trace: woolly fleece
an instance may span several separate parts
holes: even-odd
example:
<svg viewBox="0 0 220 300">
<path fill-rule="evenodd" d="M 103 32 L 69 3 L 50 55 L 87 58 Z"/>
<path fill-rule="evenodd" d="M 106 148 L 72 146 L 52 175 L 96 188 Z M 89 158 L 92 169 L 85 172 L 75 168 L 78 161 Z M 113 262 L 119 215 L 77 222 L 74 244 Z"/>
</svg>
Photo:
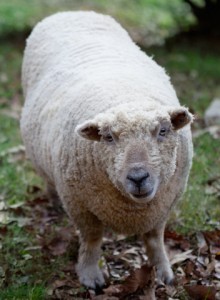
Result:
<svg viewBox="0 0 220 300">
<path fill-rule="evenodd" d="M 119 232 L 130 234 L 143 234 L 150 261 L 157 265 L 159 277 L 166 282 L 173 278 L 163 246 L 163 230 L 171 208 L 181 195 L 185 188 L 192 159 L 192 148 L 190 127 L 187 123 L 191 123 L 192 117 L 185 108 L 181 107 L 169 79 L 164 70 L 134 44 L 125 30 L 110 17 L 92 12 L 66 12 L 56 14 L 45 19 L 36 26 L 27 41 L 22 68 L 22 81 L 25 99 L 21 122 L 21 130 L 27 153 L 40 175 L 44 178 L 51 192 L 58 194 L 69 216 L 80 230 L 81 236 L 81 246 L 79 255 L 78 272 L 80 280 L 83 284 L 93 287 L 104 284 L 104 280 L 97 266 L 103 226 L 109 226 Z M 139 162 L 140 157 L 143 157 L 144 165 L 152 171 L 154 194 L 153 199 L 138 201 L 129 196 L 124 188 L 126 175 L 131 165 Z M 177 129 L 175 116 L 181 114 L 186 117 L 186 126 Z M 108 130 L 115 136 L 115 143 L 110 144 L 102 139 Z M 157 133 L 162 124 L 167 127 L 168 137 L 162 139 Z M 101 140 L 87 136 L 88 130 L 96 128 Z M 155 241 L 150 241 L 155 240 L 160 250 L 155 250 Z"/>
</svg>

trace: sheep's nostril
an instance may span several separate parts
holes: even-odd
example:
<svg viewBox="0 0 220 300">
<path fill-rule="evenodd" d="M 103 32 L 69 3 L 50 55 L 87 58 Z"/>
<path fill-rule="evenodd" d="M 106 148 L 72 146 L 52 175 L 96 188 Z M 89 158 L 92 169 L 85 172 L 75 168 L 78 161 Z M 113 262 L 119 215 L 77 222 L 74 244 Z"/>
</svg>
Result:
<svg viewBox="0 0 220 300">
<path fill-rule="evenodd" d="M 148 172 L 141 172 L 141 174 L 138 173 L 130 174 L 127 176 L 127 179 L 131 181 L 137 185 L 137 186 L 141 186 L 144 181 L 150 176 Z"/>
</svg>

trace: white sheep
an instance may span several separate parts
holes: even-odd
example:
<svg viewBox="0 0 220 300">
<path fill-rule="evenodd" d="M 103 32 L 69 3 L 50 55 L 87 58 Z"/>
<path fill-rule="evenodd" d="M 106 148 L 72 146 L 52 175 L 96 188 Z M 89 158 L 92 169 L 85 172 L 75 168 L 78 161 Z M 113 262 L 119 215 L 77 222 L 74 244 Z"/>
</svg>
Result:
<svg viewBox="0 0 220 300">
<path fill-rule="evenodd" d="M 190 125 L 193 116 L 186 109 L 180 105 L 175 92 L 164 70 L 134 44 L 125 30 L 110 17 L 92 12 L 64 12 L 48 17 L 37 25 L 28 39 L 23 61 L 22 78 L 25 101 L 21 122 L 21 130 L 27 153 L 40 175 L 44 178 L 51 195 L 58 194 L 68 215 L 75 223 L 80 232 L 80 246 L 77 270 L 80 282 L 89 287 L 95 288 L 104 284 L 103 274 L 98 267 L 103 230 L 103 226 L 108 226 L 118 232 L 126 234 L 142 234 L 150 263 L 156 266 L 158 278 L 168 283 L 174 278 L 164 247 L 163 237 L 164 229 L 170 210 L 183 193 L 187 181 L 192 159 L 192 147 Z"/>
</svg>

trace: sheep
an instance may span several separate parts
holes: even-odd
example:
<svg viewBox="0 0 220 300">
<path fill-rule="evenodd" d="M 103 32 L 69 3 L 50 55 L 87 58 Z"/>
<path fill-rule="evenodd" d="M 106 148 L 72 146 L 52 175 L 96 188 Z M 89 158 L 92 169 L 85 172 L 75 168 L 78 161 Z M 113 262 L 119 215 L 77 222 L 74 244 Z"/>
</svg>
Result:
<svg viewBox="0 0 220 300">
<path fill-rule="evenodd" d="M 168 284 L 172 281 L 174 276 L 165 250 L 163 238 L 164 230 L 170 211 L 185 190 L 191 165 L 193 152 L 190 125 L 193 117 L 186 107 L 181 106 L 168 76 L 162 68 L 136 46 L 127 33 L 112 17 L 92 12 L 63 12 L 48 17 L 37 24 L 27 41 L 22 68 L 22 82 L 25 100 L 21 121 L 21 131 L 27 154 L 39 174 L 43 177 L 50 195 L 59 197 L 66 212 L 80 232 L 80 247 L 76 269 L 81 284 L 94 289 L 105 285 L 104 277 L 98 266 L 103 232 L 103 227 L 109 227 L 117 232 L 129 235 L 136 234 L 143 236 L 149 262 L 156 267 L 158 279 Z"/>
</svg>

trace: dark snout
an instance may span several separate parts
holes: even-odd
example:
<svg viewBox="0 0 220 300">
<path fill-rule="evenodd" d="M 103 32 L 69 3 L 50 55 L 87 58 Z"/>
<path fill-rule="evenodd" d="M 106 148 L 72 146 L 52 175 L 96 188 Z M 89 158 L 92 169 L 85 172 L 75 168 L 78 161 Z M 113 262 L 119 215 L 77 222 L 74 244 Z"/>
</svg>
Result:
<svg viewBox="0 0 220 300">
<path fill-rule="evenodd" d="M 153 186 L 151 177 L 148 171 L 144 168 L 134 168 L 130 169 L 127 175 L 126 180 L 127 192 L 128 192 L 133 196 L 136 198 L 144 198 L 148 197 L 152 194 L 153 190 Z"/>
<path fill-rule="evenodd" d="M 148 177 L 150 176 L 149 173 L 142 169 L 138 170 L 134 170 L 130 171 L 129 175 L 128 173 L 127 179 L 134 183 L 139 189 L 144 186 Z"/>
</svg>

